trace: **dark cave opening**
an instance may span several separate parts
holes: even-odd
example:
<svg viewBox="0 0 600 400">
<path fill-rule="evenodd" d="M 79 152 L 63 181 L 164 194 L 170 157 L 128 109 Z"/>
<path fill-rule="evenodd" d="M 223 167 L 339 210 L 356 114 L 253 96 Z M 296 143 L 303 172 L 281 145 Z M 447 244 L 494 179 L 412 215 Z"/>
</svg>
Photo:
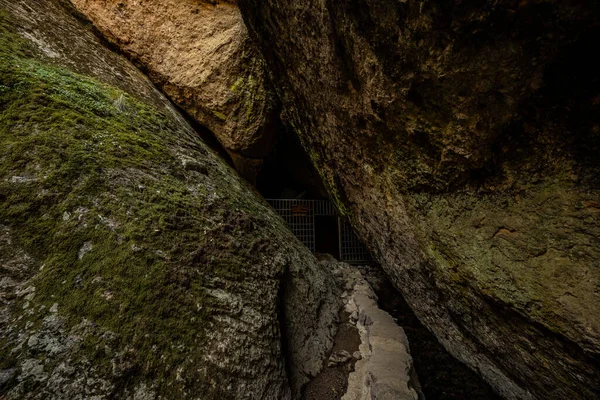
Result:
<svg viewBox="0 0 600 400">
<path fill-rule="evenodd" d="M 276 211 L 285 219 L 293 233 L 314 253 L 327 253 L 342 261 L 355 264 L 370 263 L 372 259 L 368 251 L 355 234 L 348 220 L 342 216 L 330 200 L 322 180 L 296 134 L 282 127 L 279 132 L 278 139 L 273 151 L 266 159 L 256 179 L 256 187 L 260 194 L 269 201 Z"/>
<path fill-rule="evenodd" d="M 374 264 L 361 268 L 378 295 L 380 308 L 389 313 L 404 330 L 409 340 L 410 350 L 424 395 L 429 400 L 499 400 L 500 398 L 483 379 L 455 358 L 439 343 L 435 337 L 418 319 L 399 291 L 395 288 L 379 266 Z M 273 151 L 265 160 L 256 178 L 256 189 L 265 199 L 328 200 L 327 192 L 307 153 L 294 133 L 280 128 L 278 141 Z M 330 215 L 315 215 L 314 220 L 314 252 L 330 254 L 340 261 L 340 220 L 338 216 Z M 194 125 L 201 137 L 233 167 L 231 159 L 207 129 Z"/>
<path fill-rule="evenodd" d="M 339 231 L 338 218 L 334 216 L 315 216 L 315 225 L 318 229 L 315 230 L 315 252 L 329 254 L 339 260 L 340 258 L 339 239 L 340 241 Z"/>
<path fill-rule="evenodd" d="M 300 198 L 318 200 L 329 199 L 326 190 L 308 155 L 296 135 L 281 126 L 279 130 L 278 140 L 272 152 L 265 160 L 256 180 L 256 188 L 264 198 L 278 198 L 287 199 Z"/>
</svg>

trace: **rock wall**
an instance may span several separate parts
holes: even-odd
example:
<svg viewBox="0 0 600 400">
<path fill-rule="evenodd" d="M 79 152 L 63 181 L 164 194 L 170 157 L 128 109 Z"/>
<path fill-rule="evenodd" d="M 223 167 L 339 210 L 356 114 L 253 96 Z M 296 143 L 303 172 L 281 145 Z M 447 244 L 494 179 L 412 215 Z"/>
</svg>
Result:
<svg viewBox="0 0 600 400">
<path fill-rule="evenodd" d="M 275 95 L 267 83 L 264 62 L 254 43 L 250 39 L 235 1 L 159 0 L 142 1 L 72 0 L 73 4 L 92 21 L 105 37 L 145 71 L 151 80 L 174 102 L 198 122 L 212 131 L 223 146 L 231 155 L 239 173 L 251 180 L 255 178 L 262 159 L 269 155 L 276 140 L 279 119 Z"/>
<path fill-rule="evenodd" d="M 292 235 L 281 218 L 205 144 L 142 73 L 122 57 L 108 50 L 67 2 L 51 0 L 0 0 L 0 257 L 0 399 L 134 398 L 139 399 L 193 398 L 212 399 L 285 399 L 298 396 L 300 386 L 319 370 L 331 344 L 339 304 L 330 272 L 320 268 L 312 254 Z"/>
<path fill-rule="evenodd" d="M 600 218 L 600 167 L 597 155 L 600 150 L 599 65 L 589 53 L 600 36 L 598 3 L 555 0 L 475 2 L 454 1 L 328 0 L 286 2 L 243 0 L 238 2 L 250 31 L 261 47 L 283 105 L 286 122 L 296 130 L 339 208 L 347 216 L 416 313 L 452 354 L 483 376 L 503 397 L 513 399 L 588 399 L 600 397 Z"/>
</svg>

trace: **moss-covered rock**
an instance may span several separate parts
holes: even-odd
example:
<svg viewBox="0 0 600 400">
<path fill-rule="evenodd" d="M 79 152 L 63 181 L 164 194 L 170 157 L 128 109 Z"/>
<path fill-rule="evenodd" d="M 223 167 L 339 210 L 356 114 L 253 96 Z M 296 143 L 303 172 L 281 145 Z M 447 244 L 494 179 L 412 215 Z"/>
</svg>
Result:
<svg viewBox="0 0 600 400">
<path fill-rule="evenodd" d="M 288 125 L 294 126 L 333 197 L 418 315 L 452 353 L 482 375 L 506 398 L 585 399 L 600 397 L 600 307 L 600 215 L 598 211 L 600 164 L 599 85 L 599 65 L 589 54 L 598 38 L 598 3 L 548 0 L 476 2 L 454 1 L 328 0 L 292 2 L 240 0 L 238 4 L 270 67 Z"/>
<path fill-rule="evenodd" d="M 332 323 L 337 313 L 330 277 L 262 199 L 201 141 L 173 108 L 129 62 L 103 47 L 92 31 L 74 17 L 69 4 L 58 1 L 0 1 L 0 262 L 0 397 L 15 398 L 286 398 L 298 393 L 301 385 L 321 367 L 321 358 L 331 344 Z"/>
<path fill-rule="evenodd" d="M 90 19 L 106 38 L 143 69 L 154 83 L 161 88 L 170 99 L 199 123 L 211 130 L 222 145 L 231 155 L 236 168 L 241 175 L 252 181 L 257 176 L 252 169 L 253 165 L 269 156 L 275 143 L 279 121 L 276 97 L 267 79 L 265 64 L 255 44 L 249 37 L 240 13 L 234 1 L 203 1 L 155 0 L 142 2 L 130 1 L 109 2 L 94 0 L 72 0 L 75 7 Z"/>
</svg>

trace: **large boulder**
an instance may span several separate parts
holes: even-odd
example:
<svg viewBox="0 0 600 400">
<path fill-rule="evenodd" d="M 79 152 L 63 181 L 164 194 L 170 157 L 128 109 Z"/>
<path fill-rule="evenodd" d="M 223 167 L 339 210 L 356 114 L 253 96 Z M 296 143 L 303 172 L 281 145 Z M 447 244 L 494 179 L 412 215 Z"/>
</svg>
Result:
<svg viewBox="0 0 600 400">
<path fill-rule="evenodd" d="M 148 0 L 141 2 L 134 0 L 115 1 L 99 0 L 71 0 L 77 9 L 92 21 L 105 37 L 145 71 L 153 82 L 174 102 L 198 122 L 212 131 L 224 148 L 230 153 L 239 172 L 251 180 L 256 176 L 261 160 L 269 155 L 275 142 L 279 117 L 274 94 L 267 83 L 264 62 L 254 43 L 250 40 L 239 10 L 234 1 L 213 1 Z"/>
<path fill-rule="evenodd" d="M 270 67 L 287 123 L 296 129 L 340 210 L 349 216 L 359 234 L 417 314 L 451 353 L 478 372 L 506 399 L 588 399 L 600 397 L 600 185 L 599 62 L 590 53 L 600 38 L 598 26 L 599 3 L 555 0 L 475 2 L 456 1 L 326 0 L 285 2 L 269 0 L 239 0 L 240 8 Z"/>
<path fill-rule="evenodd" d="M 339 301 L 330 272 L 321 268 L 311 253 L 298 241 L 265 201 L 207 146 L 141 72 L 122 57 L 104 48 L 89 26 L 83 23 L 68 3 L 56 0 L 0 0 L 0 247 L 0 399 L 30 399 L 165 399 L 286 399 L 299 394 L 301 386 L 322 367 L 322 360 L 331 347 Z"/>
</svg>

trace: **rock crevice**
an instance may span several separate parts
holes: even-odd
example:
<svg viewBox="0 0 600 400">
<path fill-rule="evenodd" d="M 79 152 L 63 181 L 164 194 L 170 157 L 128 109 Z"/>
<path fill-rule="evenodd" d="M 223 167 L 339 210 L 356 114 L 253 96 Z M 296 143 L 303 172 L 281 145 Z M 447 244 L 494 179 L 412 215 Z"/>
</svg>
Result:
<svg viewBox="0 0 600 400">
<path fill-rule="evenodd" d="M 297 132 L 339 209 L 349 217 L 354 227 L 420 319 L 454 355 L 484 377 L 506 399 L 583 399 L 599 397 L 600 377 L 597 360 L 600 353 L 599 274 L 600 219 L 592 206 L 599 195 L 597 154 L 600 148 L 598 121 L 598 67 L 595 61 L 579 61 L 597 31 L 598 4 L 573 1 L 499 2 L 490 3 L 371 0 L 330 2 L 326 0 L 285 3 L 274 1 L 242 0 L 238 2 L 248 27 L 266 59 L 282 104 L 285 121 Z"/>
</svg>

